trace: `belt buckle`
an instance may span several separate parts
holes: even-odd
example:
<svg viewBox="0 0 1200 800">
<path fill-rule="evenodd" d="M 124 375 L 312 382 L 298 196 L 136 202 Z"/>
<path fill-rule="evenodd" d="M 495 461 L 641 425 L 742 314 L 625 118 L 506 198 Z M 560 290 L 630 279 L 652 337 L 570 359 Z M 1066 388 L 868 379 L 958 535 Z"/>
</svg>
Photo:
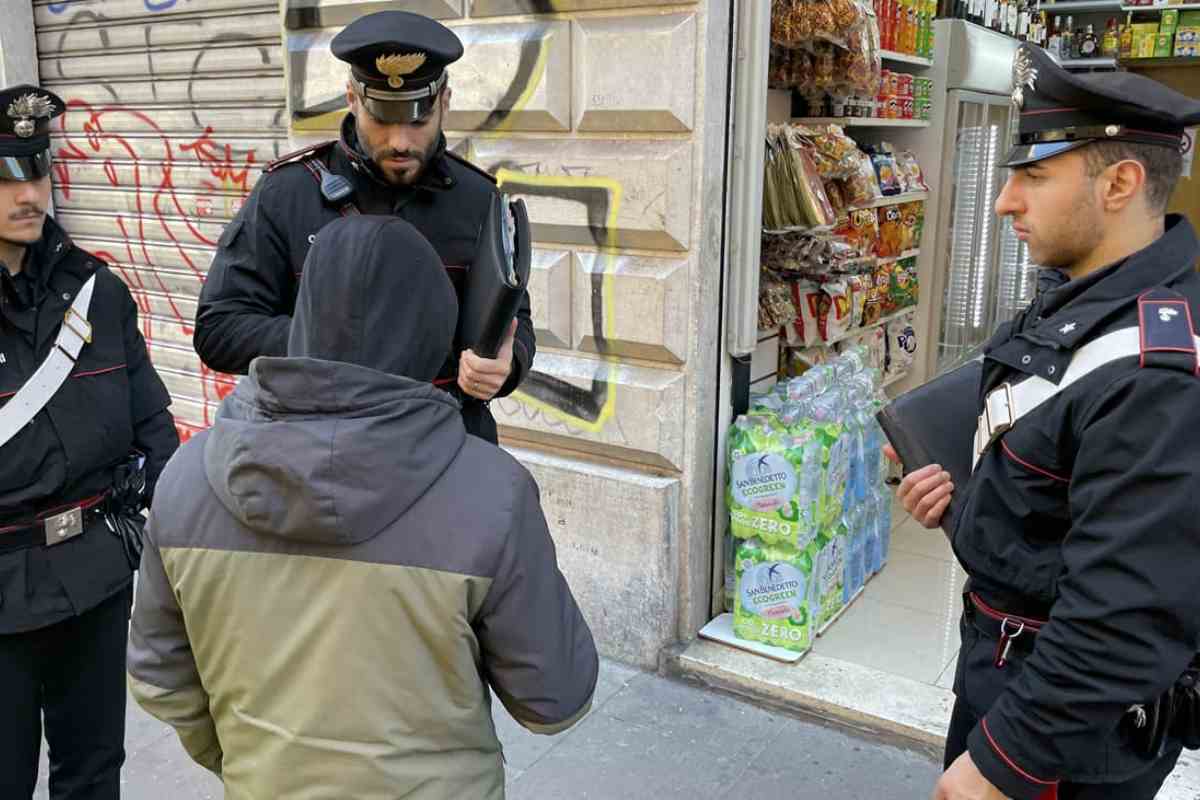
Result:
<svg viewBox="0 0 1200 800">
<path fill-rule="evenodd" d="M 67 511 L 45 518 L 44 525 L 46 542 L 47 547 L 59 544 L 83 533 L 83 508 L 78 506 Z"/>
<path fill-rule="evenodd" d="M 976 453 L 981 456 L 993 442 L 1002 435 L 1013 428 L 1015 421 L 1015 404 L 1010 383 L 1005 383 L 988 394 L 984 402 L 983 413 L 979 415 L 976 442 Z M 1003 407 L 998 407 L 993 404 L 993 398 L 999 398 L 1002 392 Z"/>
</svg>

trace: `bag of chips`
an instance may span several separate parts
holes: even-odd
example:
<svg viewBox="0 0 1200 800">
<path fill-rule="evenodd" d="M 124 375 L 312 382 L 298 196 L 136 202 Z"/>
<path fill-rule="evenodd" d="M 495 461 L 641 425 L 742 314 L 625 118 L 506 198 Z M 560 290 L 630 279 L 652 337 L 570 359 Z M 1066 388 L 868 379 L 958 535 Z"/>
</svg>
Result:
<svg viewBox="0 0 1200 800">
<path fill-rule="evenodd" d="M 791 323 L 797 316 L 795 307 L 792 300 L 791 289 L 787 283 L 776 280 L 763 280 L 760 285 L 759 296 L 758 330 L 776 330 Z"/>
<path fill-rule="evenodd" d="M 889 277 L 889 298 L 893 307 L 898 310 L 916 305 L 918 301 L 918 286 L 916 258 L 909 258 L 895 262 Z"/>
<path fill-rule="evenodd" d="M 821 343 L 818 320 L 823 295 L 820 285 L 811 281 L 797 281 L 791 284 L 792 298 L 797 315 L 787 330 L 787 340 L 790 347 L 803 347 Z"/>
<path fill-rule="evenodd" d="M 890 290 L 892 275 L 896 264 L 895 260 L 883 260 L 877 266 L 874 273 L 875 287 L 879 304 L 880 317 L 894 313 L 897 309 L 891 295 Z"/>
<path fill-rule="evenodd" d="M 883 196 L 880 187 L 877 176 L 870 157 L 864 153 L 855 151 L 856 167 L 846 180 L 847 190 L 847 200 L 854 205 L 869 205 Z"/>
<path fill-rule="evenodd" d="M 898 257 L 904 250 L 904 236 L 903 215 L 898 205 L 891 205 L 878 208 L 879 228 L 879 238 L 876 245 L 875 252 L 880 258 Z"/>
<path fill-rule="evenodd" d="M 818 311 L 818 323 L 821 340 L 825 342 L 841 337 L 850 330 L 851 314 L 851 300 L 847 283 L 843 280 L 830 280 L 821 284 L 822 295 Z"/>
<path fill-rule="evenodd" d="M 894 155 L 896 168 L 902 187 L 902 192 L 923 192 L 928 191 L 928 187 L 924 181 L 923 173 L 915 155 L 910 151 L 904 151 Z"/>
<path fill-rule="evenodd" d="M 915 312 L 911 312 L 885 325 L 887 329 L 888 362 L 885 374 L 888 379 L 908 372 L 914 363 L 917 351 L 917 339 L 914 326 Z"/>
<path fill-rule="evenodd" d="M 922 213 L 923 202 L 918 201 L 902 204 L 898 207 L 901 215 L 902 234 L 901 241 L 902 252 L 919 247 L 919 239 L 917 235 L 918 215 Z"/>
<path fill-rule="evenodd" d="M 850 296 L 851 312 L 850 329 L 854 330 L 862 326 L 864 313 L 868 290 L 868 281 L 859 275 L 851 275 L 846 280 Z"/>
<path fill-rule="evenodd" d="M 889 145 L 883 143 L 872 149 L 871 158 L 878 180 L 882 196 L 892 196 L 904 192 L 904 186 L 893 154 Z"/>
</svg>

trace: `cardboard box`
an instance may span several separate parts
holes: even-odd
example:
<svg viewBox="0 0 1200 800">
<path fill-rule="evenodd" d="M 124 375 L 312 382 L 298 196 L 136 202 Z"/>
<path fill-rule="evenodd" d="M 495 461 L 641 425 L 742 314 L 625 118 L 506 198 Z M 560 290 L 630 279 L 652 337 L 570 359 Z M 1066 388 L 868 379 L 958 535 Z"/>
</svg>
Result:
<svg viewBox="0 0 1200 800">
<path fill-rule="evenodd" d="M 1155 38 L 1155 42 L 1153 52 L 1153 57 L 1158 58 L 1171 57 L 1173 46 L 1173 34 L 1167 33 L 1158 33 Z"/>
<path fill-rule="evenodd" d="M 1179 43 L 1177 42 L 1174 49 L 1174 57 L 1200 58 L 1200 43 Z"/>
</svg>

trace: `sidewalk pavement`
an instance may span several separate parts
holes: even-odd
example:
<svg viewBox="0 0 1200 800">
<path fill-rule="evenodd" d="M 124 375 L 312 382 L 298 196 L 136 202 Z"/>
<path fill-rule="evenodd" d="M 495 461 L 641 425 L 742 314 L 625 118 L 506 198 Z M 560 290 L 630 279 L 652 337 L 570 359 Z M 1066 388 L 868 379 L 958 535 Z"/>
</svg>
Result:
<svg viewBox="0 0 1200 800">
<path fill-rule="evenodd" d="M 604 661 L 591 714 L 570 731 L 554 738 L 532 735 L 519 726 L 495 700 L 495 721 L 508 763 L 508 796 L 510 800 L 723 800 L 733 797 L 784 797 L 795 800 L 928 800 L 940 769 L 932 755 L 852 736 L 840 730 L 751 705 L 733 697 Z M 123 772 L 124 800 L 221 800 L 220 781 L 188 760 L 172 730 L 142 712 L 130 697 L 127 721 L 127 761 Z M 46 800 L 47 770 L 44 748 L 36 800 Z"/>
</svg>

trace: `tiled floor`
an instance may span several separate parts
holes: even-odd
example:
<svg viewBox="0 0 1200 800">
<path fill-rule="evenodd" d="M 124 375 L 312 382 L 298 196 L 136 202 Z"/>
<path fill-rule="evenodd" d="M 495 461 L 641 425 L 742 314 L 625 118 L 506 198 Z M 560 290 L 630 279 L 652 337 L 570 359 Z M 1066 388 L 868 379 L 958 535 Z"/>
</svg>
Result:
<svg viewBox="0 0 1200 800">
<path fill-rule="evenodd" d="M 816 643 L 813 652 L 948 689 L 952 685 L 954 663 L 959 647 L 958 619 L 961 613 L 961 591 L 965 575 L 955 559 L 944 534 L 939 530 L 927 531 L 910 518 L 898 503 L 894 506 L 891 556 L 883 571 L 868 583 L 864 593 Z"/>
</svg>

